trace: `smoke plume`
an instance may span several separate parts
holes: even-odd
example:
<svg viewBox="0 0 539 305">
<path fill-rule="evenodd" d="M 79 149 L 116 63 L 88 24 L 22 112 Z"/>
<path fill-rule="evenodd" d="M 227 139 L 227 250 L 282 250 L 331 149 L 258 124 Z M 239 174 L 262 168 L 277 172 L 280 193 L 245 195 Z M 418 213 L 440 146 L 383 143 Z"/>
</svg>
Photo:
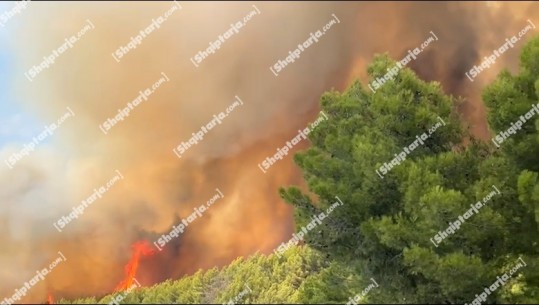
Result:
<svg viewBox="0 0 539 305">
<path fill-rule="evenodd" d="M 433 31 L 439 39 L 409 65 L 424 79 L 440 81 L 447 94 L 461 95 L 468 100 L 460 110 L 476 136 L 486 139 L 489 134 L 479 93 L 504 66 L 515 70 L 522 42 L 508 52 L 491 68 L 472 83 L 463 74 L 526 25 L 526 19 L 539 20 L 539 5 L 535 3 L 443 3 L 255 2 L 260 12 L 196 68 L 189 59 L 254 9 L 253 3 L 186 3 L 117 63 L 111 54 L 173 6 L 173 2 L 90 3 L 74 2 L 43 3 L 31 2 L 10 28 L 13 43 L 5 47 L 16 54 L 14 85 L 23 102 L 22 107 L 37 115 L 44 124 L 56 121 L 70 107 L 76 115 L 64 123 L 49 140 L 12 169 L 0 169 L 0 225 L 3 250 L 0 256 L 0 298 L 10 295 L 62 252 L 68 260 L 52 271 L 43 283 L 37 284 L 23 301 L 44 301 L 50 291 L 58 299 L 110 293 L 123 277 L 123 267 L 130 258 L 130 245 L 139 240 L 154 241 L 214 195 L 217 187 L 225 195 L 158 254 L 143 259 L 137 278 L 144 286 L 189 274 L 199 269 L 225 265 L 238 256 L 247 256 L 256 252 L 269 253 L 293 232 L 292 211 L 278 196 L 277 187 L 294 184 L 302 186 L 301 175 L 290 154 L 263 174 L 257 165 L 318 116 L 320 94 L 332 88 L 343 90 L 354 78 L 366 83 L 365 68 L 375 54 L 387 52 L 395 59 L 400 59 L 411 49 L 420 45 Z M 116 174 L 117 169 L 125 177 L 60 233 L 51 225 Z M 87 24 L 87 18 L 96 26 L 30 83 L 22 74 Z M 236 95 L 245 102 L 179 159 L 171 150 L 233 103 Z M 341 21 L 276 77 L 268 69 L 332 19 L 332 13 Z M 105 135 L 98 127 L 161 77 L 163 71 L 170 79 Z M 3 160 L 19 148 L 7 145 L 0 153 Z M 303 142 L 293 152 L 308 146 Z"/>
</svg>

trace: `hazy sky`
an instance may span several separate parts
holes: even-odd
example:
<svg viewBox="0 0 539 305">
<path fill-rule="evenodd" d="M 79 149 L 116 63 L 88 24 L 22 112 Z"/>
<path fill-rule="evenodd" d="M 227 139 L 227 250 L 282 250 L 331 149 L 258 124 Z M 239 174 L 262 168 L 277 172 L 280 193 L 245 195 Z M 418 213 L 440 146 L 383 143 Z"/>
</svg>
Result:
<svg viewBox="0 0 539 305">
<path fill-rule="evenodd" d="M 14 54 L 15 50 L 10 48 L 11 40 L 17 38 L 8 34 L 22 26 L 21 22 L 16 15 L 6 22 L 5 27 L 0 27 L 0 151 L 3 145 L 11 143 L 16 143 L 20 144 L 29 142 L 35 134 L 39 132 L 42 123 L 37 116 L 21 108 L 21 103 L 20 98 L 15 92 L 13 82 L 15 78 L 12 77 L 14 73 L 20 73 L 20 71 L 16 70 L 13 65 L 15 58 Z M 0 15 L 15 6 L 15 2 L 0 2 Z M 30 9 L 29 5 L 26 9 Z"/>
</svg>

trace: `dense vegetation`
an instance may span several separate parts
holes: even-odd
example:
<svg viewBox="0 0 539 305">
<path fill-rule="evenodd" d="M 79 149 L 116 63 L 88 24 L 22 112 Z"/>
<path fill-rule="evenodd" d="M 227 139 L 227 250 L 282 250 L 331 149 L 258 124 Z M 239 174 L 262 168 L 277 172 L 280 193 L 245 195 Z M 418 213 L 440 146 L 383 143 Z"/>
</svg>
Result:
<svg viewBox="0 0 539 305">
<path fill-rule="evenodd" d="M 238 303 L 297 303 L 309 299 L 311 283 L 323 283 L 326 278 L 343 275 L 345 269 L 332 262 L 325 260 L 317 251 L 304 247 L 293 247 L 280 258 L 275 255 L 265 256 L 258 254 L 246 259 L 239 258 L 226 267 L 220 270 L 215 268 L 207 271 L 200 271 L 193 275 L 174 281 L 167 281 L 153 286 L 134 290 L 126 296 L 122 303 L 128 304 L 145 303 L 176 304 L 189 303 L 226 303 L 238 297 Z M 72 303 L 79 304 L 108 304 L 116 294 L 97 298 L 85 298 L 72 302 L 65 300 L 58 301 L 64 304 Z"/>
<path fill-rule="evenodd" d="M 370 291 L 361 302 L 390 303 L 471 303 L 473 299 L 521 260 L 527 264 L 490 295 L 485 303 L 539 303 L 539 266 L 538 251 L 539 231 L 539 113 L 498 148 L 490 143 L 477 142 L 468 133 L 456 111 L 458 100 L 444 94 L 439 84 L 422 82 L 410 69 L 404 69 L 374 93 L 355 82 L 345 93 L 327 92 L 321 99 L 321 108 L 330 117 L 309 134 L 312 146 L 294 157 L 316 199 L 293 187 L 280 189 L 281 197 L 295 207 L 296 226 L 298 230 L 331 205 L 337 195 L 345 203 L 306 235 L 306 246 L 293 248 L 283 257 L 257 255 L 246 260 L 238 260 L 222 270 L 209 270 L 184 279 L 138 290 L 125 299 L 126 303 L 150 302 L 225 303 L 240 293 L 246 283 L 253 290 L 238 303 L 343 303 L 369 285 L 372 277 L 381 287 Z M 521 54 L 521 68 L 517 76 L 503 71 L 494 82 L 484 90 L 483 98 L 489 110 L 488 123 L 494 134 L 504 131 L 539 102 L 539 37 L 527 44 Z M 393 159 L 420 136 L 441 120 L 446 123 L 406 155 L 406 160 L 388 170 L 383 179 L 374 171 Z M 371 78 L 382 77 L 395 63 L 384 55 L 376 58 L 368 68 Z M 467 215 L 461 226 L 442 240 L 435 237 L 479 201 L 484 203 L 473 215 Z M 501 192 L 484 201 L 494 186 Z M 93 298 L 78 301 L 95 302 Z"/>
</svg>

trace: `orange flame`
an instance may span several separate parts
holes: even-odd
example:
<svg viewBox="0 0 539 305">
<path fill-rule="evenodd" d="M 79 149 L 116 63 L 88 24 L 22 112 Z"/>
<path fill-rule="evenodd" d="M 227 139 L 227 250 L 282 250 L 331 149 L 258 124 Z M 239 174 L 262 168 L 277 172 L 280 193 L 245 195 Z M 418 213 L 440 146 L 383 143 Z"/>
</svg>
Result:
<svg viewBox="0 0 539 305">
<path fill-rule="evenodd" d="M 152 255 L 156 252 L 147 241 L 137 241 L 132 245 L 133 253 L 131 258 L 127 265 L 126 264 L 125 269 L 126 277 L 118 285 L 115 289 L 115 291 L 123 291 L 129 289 L 133 284 L 139 265 L 139 261 L 142 256 L 148 256 Z"/>
<path fill-rule="evenodd" d="M 55 304 L 54 301 L 52 294 L 49 293 L 48 296 L 47 300 L 47 304 Z"/>
</svg>

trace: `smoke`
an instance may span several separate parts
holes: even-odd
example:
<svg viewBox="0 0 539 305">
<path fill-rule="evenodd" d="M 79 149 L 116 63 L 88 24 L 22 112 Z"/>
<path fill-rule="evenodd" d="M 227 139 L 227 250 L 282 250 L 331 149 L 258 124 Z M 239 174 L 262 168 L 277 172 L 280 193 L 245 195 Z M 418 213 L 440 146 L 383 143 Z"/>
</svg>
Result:
<svg viewBox="0 0 539 305">
<path fill-rule="evenodd" d="M 491 82 L 502 69 L 506 68 L 515 73 L 518 66 L 518 56 L 525 41 L 538 32 L 533 31 L 525 35 L 522 41 L 518 42 L 515 47 L 502 55 L 492 67 L 482 73 L 471 83 L 464 74 L 475 65 L 479 66 L 484 57 L 489 55 L 505 43 L 505 39 L 515 35 L 527 25 L 527 19 L 537 20 L 539 16 L 539 4 L 532 2 L 508 3 L 490 1 L 475 3 L 449 2 L 428 2 L 412 3 L 400 2 L 383 4 L 377 3 L 365 3 L 358 12 L 358 19 L 361 26 L 360 33 L 356 35 L 361 53 L 365 56 L 357 56 L 354 73 L 351 78 L 357 77 L 357 71 L 363 72 L 362 81 L 367 81 L 364 71 L 365 64 L 371 61 L 373 54 L 388 52 L 392 58 L 400 60 L 407 55 L 407 51 L 417 47 L 430 36 L 429 32 L 433 31 L 440 40 L 429 45 L 409 66 L 424 80 L 440 82 L 446 93 L 456 96 L 461 96 L 465 99 L 459 110 L 471 132 L 476 137 L 489 140 L 490 134 L 486 121 L 486 110 L 481 100 L 481 90 Z"/>
<path fill-rule="evenodd" d="M 503 44 L 505 37 L 519 32 L 537 3 L 503 3 L 500 8 L 489 8 L 483 3 L 255 3 L 260 12 L 196 68 L 189 59 L 254 9 L 251 3 L 186 3 L 117 63 L 110 54 L 175 4 L 171 2 L 94 3 L 32 3 L 13 23 L 11 51 L 17 54 L 15 82 L 25 108 L 30 109 L 45 123 L 55 122 L 69 106 L 75 113 L 51 138 L 12 170 L 0 170 L 0 181 L 5 187 L 0 192 L 1 241 L 5 248 L 0 255 L 0 297 L 7 296 L 55 258 L 59 250 L 68 258 L 41 283 L 32 288 L 26 301 L 42 301 L 50 291 L 59 299 L 110 293 L 123 277 L 123 267 L 129 259 L 131 243 L 141 239 L 153 242 L 220 189 L 225 195 L 189 226 L 186 232 L 166 246 L 164 251 L 143 260 L 137 278 L 144 286 L 192 273 L 198 269 L 225 265 L 238 256 L 245 256 L 256 252 L 269 253 L 292 232 L 291 210 L 278 196 L 277 187 L 293 184 L 302 185 L 301 176 L 290 155 L 263 174 L 256 166 L 317 116 L 319 95 L 333 87 L 342 90 L 354 77 L 366 82 L 365 67 L 376 53 L 388 52 L 393 58 L 401 58 L 409 49 L 420 45 L 433 30 L 440 39 L 410 65 L 423 78 L 440 81 L 447 93 L 465 95 L 469 100 L 462 111 L 478 136 L 486 136 L 485 113 L 478 96 L 484 82 L 491 79 L 501 67 L 517 65 L 515 59 L 523 43 L 509 52 L 476 82 L 470 83 L 463 73 L 480 62 L 485 53 Z M 125 177 L 60 233 L 51 224 L 114 176 L 117 169 Z M 31 83 L 22 74 L 85 26 L 87 18 L 96 26 Z M 275 77 L 268 68 L 332 19 L 333 13 L 342 21 Z M 233 103 L 236 94 L 244 103 L 179 159 L 171 150 Z M 104 136 L 98 126 L 161 77 L 163 71 L 170 79 Z M 6 159 L 17 147 L 9 146 L 0 151 L 0 157 Z M 305 142 L 294 150 L 306 148 Z"/>
</svg>

